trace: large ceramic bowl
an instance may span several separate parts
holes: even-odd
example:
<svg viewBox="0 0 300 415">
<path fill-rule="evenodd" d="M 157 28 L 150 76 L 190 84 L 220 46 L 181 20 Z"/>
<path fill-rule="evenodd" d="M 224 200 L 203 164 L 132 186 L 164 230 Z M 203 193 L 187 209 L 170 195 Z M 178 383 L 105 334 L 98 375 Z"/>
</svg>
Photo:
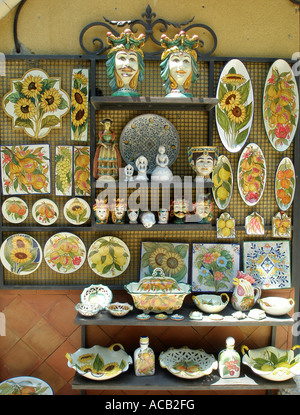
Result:
<svg viewBox="0 0 300 415">
<path fill-rule="evenodd" d="M 186 379 L 194 379 L 202 377 L 211 374 L 212 371 L 218 369 L 218 363 L 213 355 L 207 354 L 204 350 L 200 349 L 190 349 L 185 346 L 178 349 L 171 347 L 165 352 L 161 352 L 159 356 L 159 361 L 161 367 L 166 369 L 172 374 L 178 377 Z"/>
<path fill-rule="evenodd" d="M 300 348 L 300 346 L 296 345 L 290 350 L 282 350 L 272 346 L 251 350 L 247 346 L 243 345 L 241 349 L 243 356 L 242 363 L 250 367 L 253 372 L 263 378 L 273 381 L 284 381 L 290 379 L 296 375 L 300 375 L 300 353 L 296 357 L 293 351 L 297 348 Z"/>
<path fill-rule="evenodd" d="M 292 298 L 286 299 L 287 298 L 277 297 L 267 297 L 258 300 L 258 303 L 263 310 L 267 313 L 271 315 L 277 316 L 281 316 L 286 314 L 290 312 L 294 306 L 295 302 Z"/>
<path fill-rule="evenodd" d="M 72 368 L 77 371 L 81 375 L 90 379 L 99 381 L 113 378 L 128 370 L 129 364 L 133 363 L 131 356 L 126 353 L 122 345 L 118 343 L 116 343 L 107 348 L 102 346 L 96 345 L 91 348 L 81 348 L 72 354 L 68 353 L 66 355 L 68 367 Z"/>
<path fill-rule="evenodd" d="M 219 295 L 207 294 L 203 294 L 195 296 L 192 297 L 193 300 L 197 307 L 202 311 L 209 313 L 218 313 L 224 309 L 227 305 L 229 301 L 229 296 L 225 293 L 223 293 Z M 225 301 L 224 302 L 223 297 L 225 297 Z"/>
<path fill-rule="evenodd" d="M 191 292 L 191 285 L 184 283 L 179 283 L 174 279 L 170 277 L 165 277 L 163 271 L 157 268 L 150 277 L 145 277 L 140 280 L 140 282 L 132 282 L 124 286 L 126 290 L 132 297 L 136 308 L 143 311 L 146 315 L 151 312 L 158 313 L 164 312 L 168 314 L 172 314 L 176 310 L 180 309 L 183 303 L 184 298 Z"/>
</svg>

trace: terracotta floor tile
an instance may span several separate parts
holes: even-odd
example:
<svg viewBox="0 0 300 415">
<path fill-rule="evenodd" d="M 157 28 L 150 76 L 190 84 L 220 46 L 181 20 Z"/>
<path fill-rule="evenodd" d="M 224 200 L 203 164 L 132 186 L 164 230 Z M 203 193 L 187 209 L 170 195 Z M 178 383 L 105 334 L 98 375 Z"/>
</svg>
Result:
<svg viewBox="0 0 300 415">
<path fill-rule="evenodd" d="M 102 346 L 107 347 L 114 343 L 115 341 L 111 339 L 111 337 L 107 335 L 105 331 L 100 328 L 102 327 L 96 326 L 89 326 L 88 329 L 86 337 L 86 347 L 93 347 L 94 345 L 98 345 Z"/>
<path fill-rule="evenodd" d="M 19 340 L 19 336 L 17 336 L 8 326 L 6 329 L 6 336 L 1 336 L 0 339 L 0 357 L 4 354 L 6 354 Z"/>
<path fill-rule="evenodd" d="M 13 377 L 13 375 L 9 370 L 9 369 L 0 358 L 0 382 L 1 382 L 12 377 Z"/>
<path fill-rule="evenodd" d="M 81 391 L 80 390 L 72 389 L 72 382 L 68 383 L 66 383 L 62 388 L 56 391 L 55 395 L 81 395 Z"/>
<path fill-rule="evenodd" d="M 32 329 L 28 331 L 26 335 L 23 337 L 23 341 L 29 346 L 43 359 L 45 359 L 57 349 L 66 339 L 54 328 L 45 320 L 41 319 Z"/>
<path fill-rule="evenodd" d="M 48 383 L 51 387 L 55 395 L 57 391 L 61 390 L 65 385 L 66 383 L 64 379 L 50 366 L 46 363 L 42 363 L 32 374 L 32 375 L 41 379 Z"/>
<path fill-rule="evenodd" d="M 74 369 L 68 367 L 67 362 L 67 358 L 65 357 L 66 353 L 71 353 L 69 354 L 76 352 L 77 348 L 76 350 L 68 341 L 66 341 L 53 353 L 52 353 L 46 361 L 46 363 L 54 369 L 57 373 L 64 378 L 67 382 L 74 377 L 74 373 L 75 373 Z"/>
<path fill-rule="evenodd" d="M 2 356 L 2 360 L 12 374 L 12 376 L 22 376 L 31 375 L 32 371 L 36 369 L 42 362 L 42 359 L 30 348 L 21 340 L 17 344 L 12 347 L 6 355 Z"/>
<path fill-rule="evenodd" d="M 32 309 L 32 307 L 25 302 L 23 300 L 20 296 L 17 296 L 3 311 L 6 317 L 6 323 L 9 328 L 16 333 L 19 337 L 23 337 L 40 319 L 40 315 L 36 311 Z"/>
<path fill-rule="evenodd" d="M 18 295 L 14 293 L 12 294 L 8 294 L 6 291 L 0 290 L 0 311 L 4 311 L 2 310 L 9 305 L 17 296 Z"/>
<path fill-rule="evenodd" d="M 62 296 L 54 305 L 45 315 L 45 319 L 64 336 L 67 337 L 77 328 L 74 321 L 77 313 L 74 307 L 74 303 L 66 296 Z"/>
<path fill-rule="evenodd" d="M 22 299 L 26 302 L 35 310 L 41 315 L 43 315 L 47 312 L 48 312 L 51 307 L 62 297 L 58 294 L 54 294 L 50 293 L 52 294 L 37 295 L 39 294 L 23 294 Z"/>
<path fill-rule="evenodd" d="M 79 349 L 81 346 L 81 326 L 77 326 L 79 327 L 68 337 L 68 340 L 72 345 L 75 349 Z"/>
</svg>

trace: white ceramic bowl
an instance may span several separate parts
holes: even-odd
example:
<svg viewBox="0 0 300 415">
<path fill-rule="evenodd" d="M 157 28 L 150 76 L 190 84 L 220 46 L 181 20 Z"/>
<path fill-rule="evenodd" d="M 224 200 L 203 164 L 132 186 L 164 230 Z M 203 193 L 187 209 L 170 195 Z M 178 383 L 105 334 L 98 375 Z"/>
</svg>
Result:
<svg viewBox="0 0 300 415">
<path fill-rule="evenodd" d="M 105 309 L 111 314 L 116 317 L 122 317 L 128 314 L 128 312 L 133 310 L 133 308 L 130 304 L 126 303 L 115 302 L 108 305 Z"/>
<path fill-rule="evenodd" d="M 267 313 L 271 315 L 277 316 L 281 316 L 286 314 L 290 312 L 294 306 L 295 302 L 292 298 L 286 299 L 288 298 L 278 297 L 268 297 L 260 299 L 259 298 L 258 302 L 261 308 Z"/>
<path fill-rule="evenodd" d="M 91 304 L 96 305 L 98 306 L 100 310 L 105 309 L 105 307 L 109 305 L 112 300 L 113 295 L 111 290 L 106 286 L 101 284 L 95 285 L 91 284 L 89 287 L 85 288 L 81 294 L 80 299 L 81 299 L 81 303 L 86 304 Z"/>
<path fill-rule="evenodd" d="M 229 296 L 225 293 L 223 293 L 219 295 L 209 294 L 201 294 L 196 296 L 192 296 L 192 298 L 195 304 L 200 310 L 205 312 L 208 313 L 218 313 L 224 309 L 227 305 L 229 301 Z M 225 297 L 225 302 L 223 301 L 223 297 Z"/>
<path fill-rule="evenodd" d="M 83 316 L 88 317 L 96 315 L 101 309 L 98 304 L 83 303 L 79 303 L 75 306 L 75 310 L 80 314 Z"/>
</svg>

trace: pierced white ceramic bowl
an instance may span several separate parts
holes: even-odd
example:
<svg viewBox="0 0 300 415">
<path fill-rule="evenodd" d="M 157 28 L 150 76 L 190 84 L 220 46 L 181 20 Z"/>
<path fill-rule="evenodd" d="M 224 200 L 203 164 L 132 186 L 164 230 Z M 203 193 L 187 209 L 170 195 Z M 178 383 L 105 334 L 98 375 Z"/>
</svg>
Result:
<svg viewBox="0 0 300 415">
<path fill-rule="evenodd" d="M 109 313 L 116 317 L 122 317 L 128 314 L 128 312 L 133 310 L 133 306 L 127 303 L 126 303 L 114 302 L 116 303 L 112 303 L 105 307 L 106 310 L 110 312 Z"/>
<path fill-rule="evenodd" d="M 92 285 L 84 289 L 80 296 L 81 302 L 81 303 L 88 304 L 93 304 L 98 306 L 100 310 L 106 309 L 104 308 L 109 305 L 112 300 L 113 295 L 111 290 L 108 287 L 101 284 L 97 284 L 99 285 Z"/>
<path fill-rule="evenodd" d="M 83 316 L 88 317 L 96 315 L 101 309 L 102 308 L 98 306 L 98 304 L 83 303 L 79 303 L 75 306 L 75 310 L 80 314 Z"/>
<path fill-rule="evenodd" d="M 192 296 L 192 298 L 197 307 L 202 311 L 206 312 L 207 313 L 218 313 L 224 309 L 227 305 L 229 301 L 229 296 L 225 293 L 223 293 L 219 295 L 209 294 L 201 294 L 196 296 Z M 225 302 L 224 302 L 222 297 L 225 297 Z"/>
<path fill-rule="evenodd" d="M 281 316 L 287 314 L 291 311 L 294 306 L 295 302 L 292 298 L 286 299 L 288 298 L 278 297 L 265 297 L 267 298 L 262 298 L 258 300 L 258 303 L 263 310 L 267 313 L 274 316 Z"/>
</svg>

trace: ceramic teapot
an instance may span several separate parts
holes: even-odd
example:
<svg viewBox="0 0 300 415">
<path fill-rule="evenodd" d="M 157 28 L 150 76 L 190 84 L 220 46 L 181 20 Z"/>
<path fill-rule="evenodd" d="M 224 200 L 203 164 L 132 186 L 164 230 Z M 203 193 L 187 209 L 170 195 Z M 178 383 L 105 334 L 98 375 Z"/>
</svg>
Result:
<svg viewBox="0 0 300 415">
<path fill-rule="evenodd" d="M 251 309 L 259 298 L 261 294 L 260 288 L 251 286 L 253 282 L 255 282 L 254 278 L 253 278 L 247 274 L 244 274 L 238 271 L 238 278 L 233 278 L 234 290 L 231 299 L 231 301 L 233 308 L 239 311 L 247 311 Z"/>
</svg>

